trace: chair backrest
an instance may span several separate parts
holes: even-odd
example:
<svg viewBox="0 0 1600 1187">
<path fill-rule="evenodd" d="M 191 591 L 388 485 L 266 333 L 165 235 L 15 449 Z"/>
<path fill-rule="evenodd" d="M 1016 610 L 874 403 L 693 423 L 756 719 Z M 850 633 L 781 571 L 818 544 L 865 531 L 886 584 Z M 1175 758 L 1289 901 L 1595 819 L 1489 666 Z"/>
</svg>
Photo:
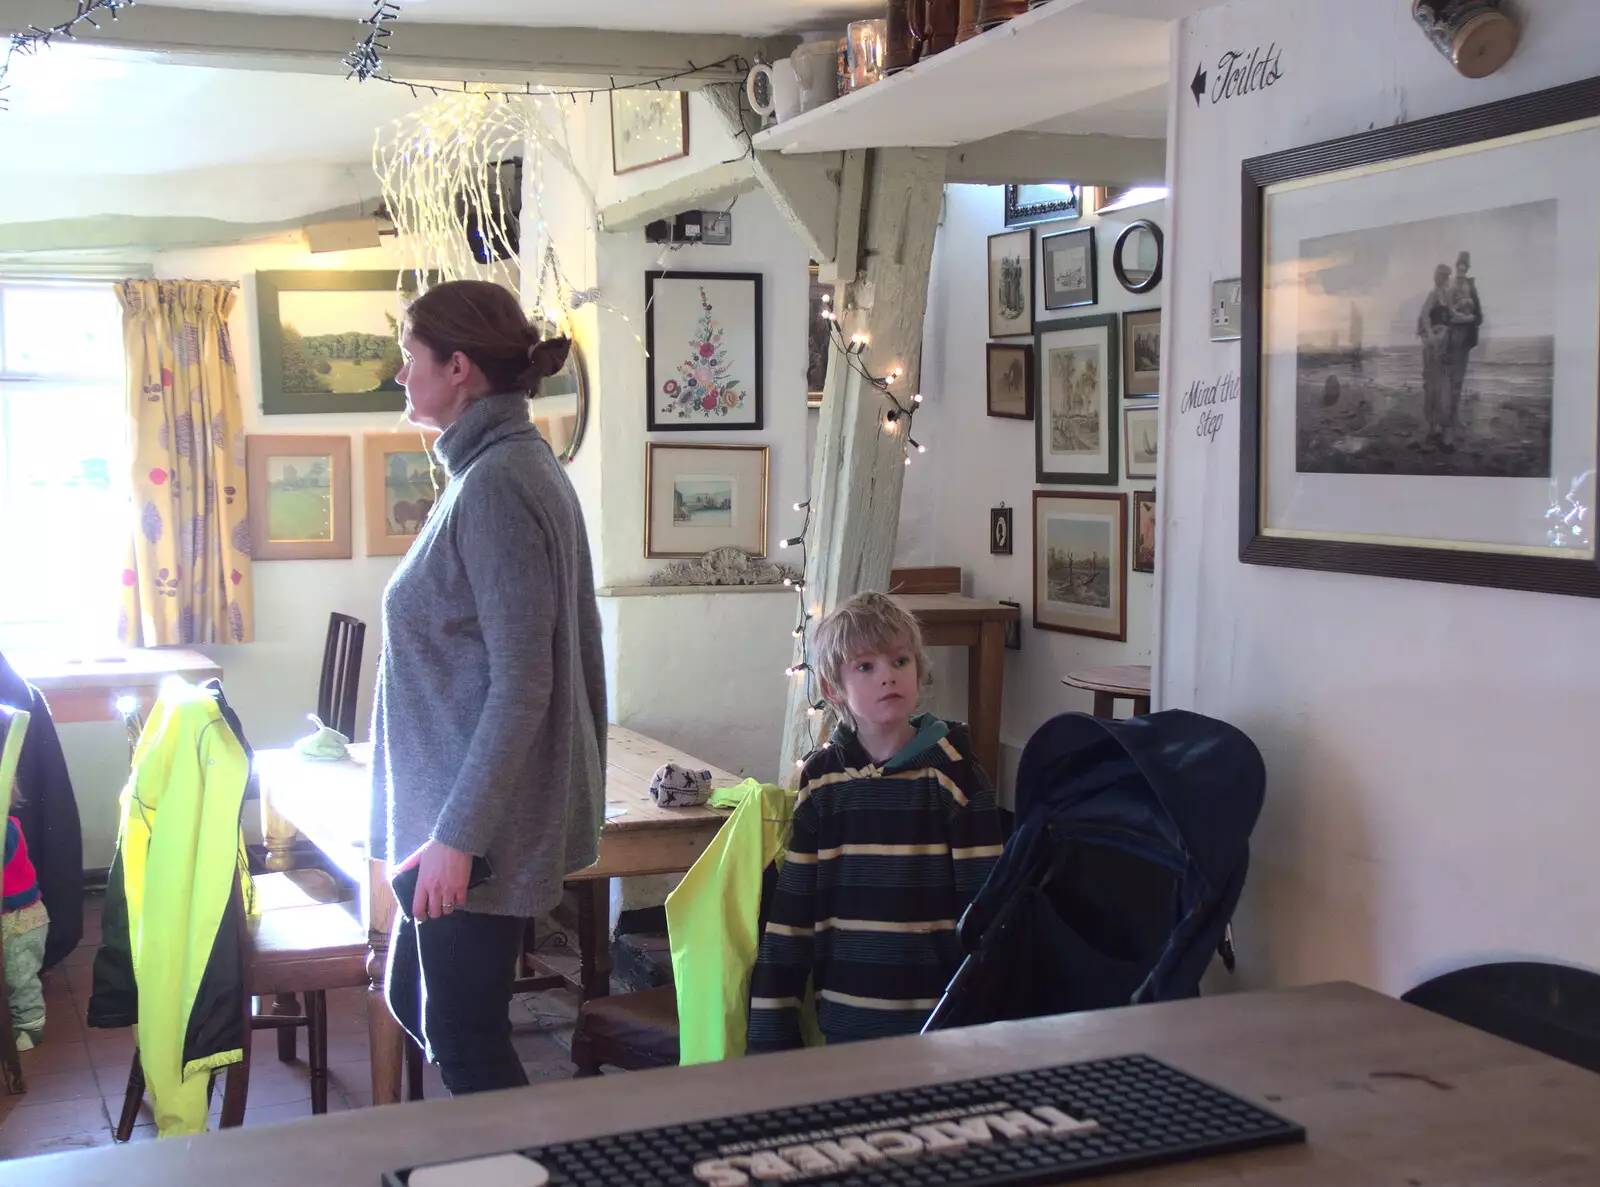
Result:
<svg viewBox="0 0 1600 1187">
<path fill-rule="evenodd" d="M 1414 988 L 1402 996 L 1403 1001 L 1591 1071 L 1600 1072 L 1600 975 L 1583 969 L 1540 962 L 1503 962 L 1477 965 L 1447 973 Z"/>
<path fill-rule="evenodd" d="M 325 725 L 336 730 L 350 740 L 354 737 L 357 695 L 366 625 L 361 620 L 339 613 L 331 613 L 329 622 L 318 693 L 317 714 Z"/>
<path fill-rule="evenodd" d="M 19 764 L 23 742 L 31 717 L 30 712 L 0 705 L 0 822 L 9 815 L 12 802 L 13 783 Z"/>
</svg>

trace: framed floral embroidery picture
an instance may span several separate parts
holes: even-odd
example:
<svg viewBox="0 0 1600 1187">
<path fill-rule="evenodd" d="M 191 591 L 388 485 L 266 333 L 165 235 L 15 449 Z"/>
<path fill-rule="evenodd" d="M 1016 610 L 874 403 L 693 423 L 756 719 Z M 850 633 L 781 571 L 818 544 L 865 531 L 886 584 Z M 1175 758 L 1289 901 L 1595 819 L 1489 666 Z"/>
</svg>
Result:
<svg viewBox="0 0 1600 1187">
<path fill-rule="evenodd" d="M 649 397 L 648 431 L 760 430 L 763 426 L 763 355 L 762 275 L 753 273 L 712 273 L 651 271 L 646 273 L 646 338 Z"/>
</svg>

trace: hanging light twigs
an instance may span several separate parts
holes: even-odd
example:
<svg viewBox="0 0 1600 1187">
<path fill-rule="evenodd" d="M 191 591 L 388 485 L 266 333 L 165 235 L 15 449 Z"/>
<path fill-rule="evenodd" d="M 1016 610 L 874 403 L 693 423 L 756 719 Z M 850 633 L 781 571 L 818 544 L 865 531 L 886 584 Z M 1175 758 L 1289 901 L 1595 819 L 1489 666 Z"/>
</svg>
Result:
<svg viewBox="0 0 1600 1187">
<path fill-rule="evenodd" d="M 5 80 L 14 57 L 30 56 L 51 45 L 56 38 L 76 39 L 76 28 L 85 23 L 98 30 L 100 26 L 96 16 L 107 16 L 116 21 L 121 10 L 134 7 L 135 0 L 77 0 L 75 12 L 71 18 L 57 25 L 43 28 L 30 25 L 25 29 L 5 36 L 4 52 L 0 59 L 0 112 L 7 108 Z"/>
<path fill-rule="evenodd" d="M 382 70 L 382 48 L 392 32 L 389 26 L 400 17 L 400 6 L 393 0 L 376 0 L 372 14 L 362 23 L 368 26 L 368 33 L 356 47 L 342 59 L 349 71 L 347 77 L 355 77 L 362 82 L 379 75 Z"/>
</svg>

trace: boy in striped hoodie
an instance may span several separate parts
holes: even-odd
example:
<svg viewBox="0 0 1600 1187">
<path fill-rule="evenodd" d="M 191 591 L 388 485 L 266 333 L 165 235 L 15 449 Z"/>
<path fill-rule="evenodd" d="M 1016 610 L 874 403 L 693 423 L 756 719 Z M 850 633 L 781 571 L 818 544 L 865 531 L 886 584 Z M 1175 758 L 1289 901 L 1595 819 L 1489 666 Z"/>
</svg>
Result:
<svg viewBox="0 0 1600 1187">
<path fill-rule="evenodd" d="M 747 1051 L 755 1053 L 801 1046 L 800 1010 L 807 991 L 814 993 L 818 1027 L 828 1043 L 918 1033 L 962 959 L 955 926 L 1002 851 L 1001 825 L 992 784 L 972 755 L 967 728 L 915 710 L 928 669 L 919 626 L 910 614 L 881 592 L 852 597 L 823 621 L 816 633 L 814 658 L 823 694 L 841 720 L 831 740 L 804 763 L 788 853 L 782 865 L 753 974 Z"/>
</svg>

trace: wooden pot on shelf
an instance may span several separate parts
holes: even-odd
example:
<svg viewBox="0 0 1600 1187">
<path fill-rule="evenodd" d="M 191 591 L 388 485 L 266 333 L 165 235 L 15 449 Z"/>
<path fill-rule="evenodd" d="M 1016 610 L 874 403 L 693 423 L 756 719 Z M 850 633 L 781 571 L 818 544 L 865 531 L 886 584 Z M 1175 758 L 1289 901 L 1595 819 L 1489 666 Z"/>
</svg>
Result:
<svg viewBox="0 0 1600 1187">
<path fill-rule="evenodd" d="M 982 30 L 979 24 L 979 12 L 985 0 L 958 0 L 958 11 L 956 43 L 964 42 L 978 35 Z"/>
<path fill-rule="evenodd" d="M 921 57 L 926 58 L 949 49 L 957 42 L 962 8 L 970 6 L 961 0 L 926 0 L 922 30 L 922 44 Z"/>
<path fill-rule="evenodd" d="M 1028 0 L 980 0 L 977 17 L 978 30 L 983 31 L 1004 23 L 1027 12 L 1029 7 Z"/>
</svg>

